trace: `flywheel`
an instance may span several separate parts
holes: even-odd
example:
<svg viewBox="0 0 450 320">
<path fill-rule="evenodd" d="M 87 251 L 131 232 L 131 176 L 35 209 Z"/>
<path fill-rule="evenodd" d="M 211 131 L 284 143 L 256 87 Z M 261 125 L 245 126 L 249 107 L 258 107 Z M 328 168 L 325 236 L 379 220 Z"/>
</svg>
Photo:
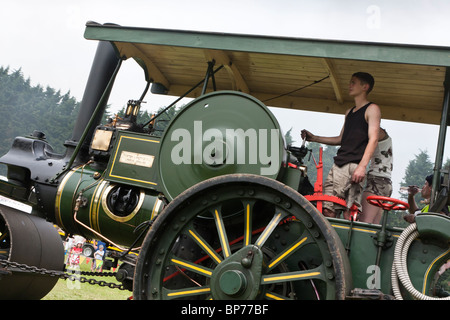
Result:
<svg viewBox="0 0 450 320">
<path fill-rule="evenodd" d="M 165 197 L 171 201 L 182 192 L 200 182 L 216 176 L 228 174 L 241 173 L 262 175 L 273 179 L 277 178 L 286 159 L 285 144 L 280 125 L 270 110 L 262 102 L 247 94 L 235 91 L 217 91 L 203 95 L 187 104 L 174 118 L 168 125 L 161 140 L 160 159 L 166 159 L 158 163 L 160 186 Z"/>
<path fill-rule="evenodd" d="M 197 184 L 182 193 L 169 204 L 156 220 L 144 241 L 137 263 L 133 288 L 134 299 L 237 299 L 241 300 L 264 299 L 301 299 L 305 300 L 328 299 L 344 299 L 351 287 L 351 273 L 348 259 L 339 237 L 326 219 L 298 192 L 275 180 L 261 176 L 248 174 L 232 174 L 213 178 Z"/>
</svg>

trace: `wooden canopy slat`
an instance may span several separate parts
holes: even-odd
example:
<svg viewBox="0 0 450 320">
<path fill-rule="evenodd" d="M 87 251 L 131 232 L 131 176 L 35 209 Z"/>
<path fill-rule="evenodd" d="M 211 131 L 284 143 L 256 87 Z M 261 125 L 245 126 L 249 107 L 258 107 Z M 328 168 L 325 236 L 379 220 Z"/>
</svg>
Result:
<svg viewBox="0 0 450 320">
<path fill-rule="evenodd" d="M 450 64 L 450 47 L 414 46 L 287 38 L 171 30 L 135 28 L 88 23 L 85 34 L 88 39 L 111 41 L 123 58 L 135 58 L 144 67 L 150 81 L 162 83 L 167 88 L 170 95 L 182 95 L 194 85 L 204 78 L 209 60 L 225 67 L 215 75 L 217 90 L 240 90 L 256 97 L 270 106 L 342 114 L 353 103 L 348 94 L 348 84 L 353 73 L 357 71 L 371 72 L 375 79 L 375 87 L 369 97 L 382 107 L 382 117 L 387 119 L 435 124 L 440 123 L 443 100 L 445 75 Z M 200 88 L 191 92 L 190 97 L 197 97 L 201 92 Z M 210 82 L 208 91 L 213 90 Z"/>
</svg>

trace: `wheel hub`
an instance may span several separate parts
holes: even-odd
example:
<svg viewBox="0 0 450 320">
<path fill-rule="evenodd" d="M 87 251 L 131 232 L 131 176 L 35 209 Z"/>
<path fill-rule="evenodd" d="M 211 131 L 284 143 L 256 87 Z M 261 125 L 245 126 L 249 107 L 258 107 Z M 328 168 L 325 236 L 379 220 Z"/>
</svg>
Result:
<svg viewBox="0 0 450 320">
<path fill-rule="evenodd" d="M 241 271 L 237 270 L 228 270 L 221 275 L 219 280 L 220 290 L 224 293 L 230 296 L 234 296 L 239 294 L 246 290 L 247 284 L 247 279 L 245 275 Z"/>
<path fill-rule="evenodd" d="M 260 286 L 262 273 L 263 257 L 262 251 L 256 246 L 250 245 L 241 249 L 220 263 L 214 271 L 211 280 L 212 299 L 255 299 L 260 293 Z"/>
</svg>

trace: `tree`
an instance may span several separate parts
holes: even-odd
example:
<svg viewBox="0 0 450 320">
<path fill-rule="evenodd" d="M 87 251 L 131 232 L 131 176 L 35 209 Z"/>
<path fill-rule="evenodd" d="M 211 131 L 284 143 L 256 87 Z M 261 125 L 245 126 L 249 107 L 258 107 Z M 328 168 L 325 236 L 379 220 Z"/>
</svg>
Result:
<svg viewBox="0 0 450 320">
<path fill-rule="evenodd" d="M 443 166 L 443 170 L 449 171 L 450 169 L 450 158 L 447 158 L 447 159 Z"/>
<path fill-rule="evenodd" d="M 55 151 L 60 153 L 64 151 L 63 143 L 71 136 L 72 130 L 80 104 L 74 98 L 70 96 L 70 92 L 63 95 L 58 91 L 48 86 L 45 89 L 39 85 L 33 87 L 30 83 L 30 79 L 25 79 L 20 69 L 19 70 L 11 71 L 7 68 L 0 67 L 0 124 L 2 131 L 0 149 L 0 155 L 4 154 L 8 151 L 12 144 L 13 140 L 16 136 L 22 136 L 31 134 L 35 129 L 44 132 L 48 141 Z"/>
<path fill-rule="evenodd" d="M 405 172 L 403 179 L 400 184 L 400 186 L 405 188 L 411 185 L 416 185 L 420 187 L 424 184 L 425 177 L 433 172 L 433 164 L 430 160 L 428 153 L 426 151 L 420 150 L 419 154 L 415 155 L 414 159 L 410 160 Z M 402 218 L 406 213 L 403 211 L 393 211 L 389 216 L 388 226 L 402 227 L 403 228 L 408 226 L 408 223 Z M 403 201 L 407 202 L 408 194 L 403 192 L 400 197 Z M 421 194 L 419 192 L 415 197 L 416 203 L 420 203 L 421 198 Z"/>
<path fill-rule="evenodd" d="M 292 137 L 291 133 L 292 129 L 292 126 L 291 129 L 289 129 L 286 133 L 284 137 L 285 139 L 286 145 L 291 145 L 295 142 Z"/>
<path fill-rule="evenodd" d="M 327 177 L 330 170 L 334 162 L 334 155 L 335 157 L 337 152 L 338 146 L 330 146 L 324 145 L 314 142 L 309 142 L 306 147 L 311 150 L 312 153 L 310 157 L 308 156 L 305 157 L 304 162 L 308 169 L 308 176 L 311 183 L 315 182 L 317 178 L 317 171 L 316 164 L 319 164 L 320 154 L 319 152 L 320 148 L 323 148 L 322 160 L 323 166 L 323 179 L 322 184 Z"/>
<path fill-rule="evenodd" d="M 433 164 L 430 160 L 429 156 L 426 151 L 420 150 L 419 154 L 415 155 L 414 159 L 410 161 L 405 171 L 405 174 L 400 184 L 401 187 L 409 187 L 407 186 L 412 185 L 423 186 L 425 179 L 425 177 L 433 172 Z M 402 194 L 401 198 L 406 201 L 407 199 L 407 194 Z M 416 197 L 420 198 L 420 193 Z M 420 199 L 416 199 L 417 202 Z"/>
</svg>

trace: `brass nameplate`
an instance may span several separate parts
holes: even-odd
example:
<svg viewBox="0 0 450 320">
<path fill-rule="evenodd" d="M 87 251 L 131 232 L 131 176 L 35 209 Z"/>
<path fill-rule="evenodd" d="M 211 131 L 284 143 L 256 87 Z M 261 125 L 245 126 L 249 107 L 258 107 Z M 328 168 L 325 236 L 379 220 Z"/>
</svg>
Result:
<svg viewBox="0 0 450 320">
<path fill-rule="evenodd" d="M 122 151 L 120 157 L 119 162 L 127 164 L 145 167 L 150 168 L 152 167 L 154 159 L 154 156 L 150 155 L 137 153 L 126 151 Z"/>
</svg>

